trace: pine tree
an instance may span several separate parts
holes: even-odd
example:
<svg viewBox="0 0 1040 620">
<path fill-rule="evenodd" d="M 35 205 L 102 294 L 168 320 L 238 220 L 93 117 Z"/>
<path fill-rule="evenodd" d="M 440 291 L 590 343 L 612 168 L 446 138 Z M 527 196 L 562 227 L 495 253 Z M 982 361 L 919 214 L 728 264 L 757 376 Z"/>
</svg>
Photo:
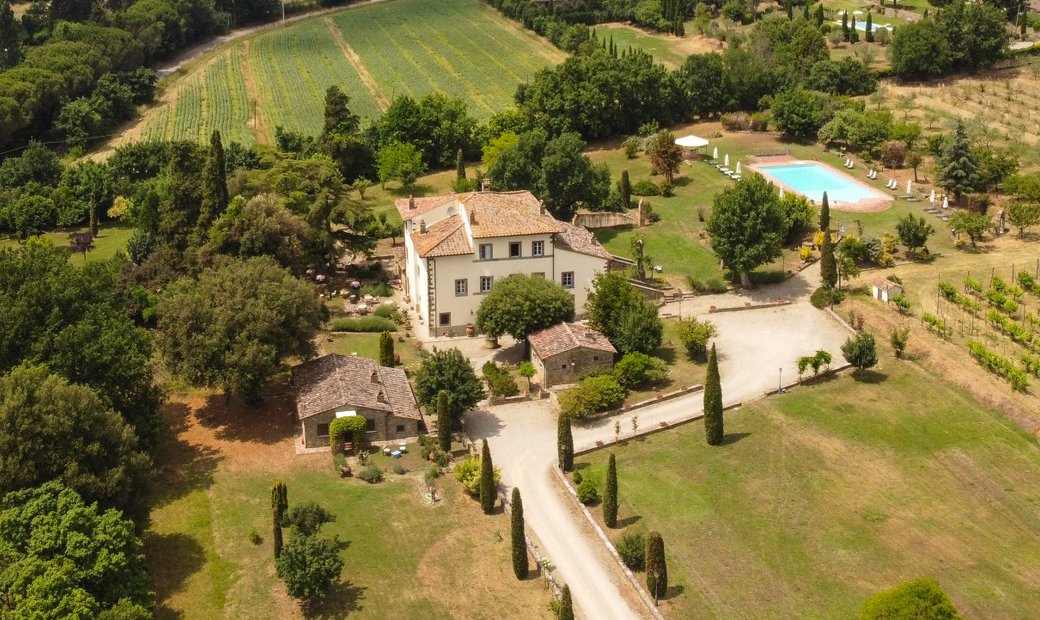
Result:
<svg viewBox="0 0 1040 620">
<path fill-rule="evenodd" d="M 288 506 L 287 499 L 287 488 L 284 482 L 278 480 L 272 488 L 271 496 L 273 523 L 273 541 L 275 558 L 279 557 L 283 546 L 282 525 L 285 512 Z"/>
<path fill-rule="evenodd" d="M 608 459 L 608 463 L 603 502 L 603 518 L 604 522 L 608 527 L 613 528 L 617 526 L 618 504 L 618 486 L 615 454 L 611 453 Z"/>
<path fill-rule="evenodd" d="M 564 585 L 562 589 L 559 612 L 557 616 L 557 620 L 575 620 L 573 609 L 573 604 L 570 589 L 568 585 Z"/>
<path fill-rule="evenodd" d="M 573 439 L 571 427 L 571 421 L 569 417 L 561 413 L 558 418 L 558 461 L 560 467 L 563 472 L 570 472 L 573 468 L 573 461 L 574 457 L 573 446 Z"/>
<path fill-rule="evenodd" d="M 215 130 L 211 136 L 210 148 L 202 170 L 201 179 L 202 183 L 201 187 L 202 197 L 201 206 L 195 230 L 195 242 L 201 244 L 208 236 L 210 227 L 215 220 L 223 214 L 229 202 L 229 195 L 226 178 L 226 158 L 222 144 L 220 132 Z"/>
<path fill-rule="evenodd" d="M 438 393 L 437 400 L 437 431 L 439 447 L 445 452 L 449 452 L 451 447 L 451 418 L 449 404 L 449 394 L 446 390 L 442 390 Z"/>
<path fill-rule="evenodd" d="M 631 208 L 631 191 L 632 191 L 629 174 L 627 169 L 622 171 L 621 177 L 619 183 L 618 188 L 622 203 L 625 209 Z"/>
<path fill-rule="evenodd" d="M 656 601 L 667 592 L 668 584 L 668 575 L 663 540 L 658 532 L 652 530 L 647 536 L 646 540 L 645 555 L 646 583 L 648 590 Z"/>
<path fill-rule="evenodd" d="M 511 516 L 511 524 L 512 560 L 514 573 L 519 580 L 523 580 L 528 576 L 529 568 L 528 554 L 526 545 L 525 528 L 522 501 L 519 488 L 514 487 L 512 491 L 511 504 L 512 511 Z"/>
<path fill-rule="evenodd" d="M 834 248 L 829 229 L 829 224 L 830 218 L 828 197 L 826 191 L 823 194 L 820 216 L 820 229 L 823 233 L 823 237 L 820 247 L 821 256 L 820 260 L 821 278 L 824 286 L 829 287 L 834 287 L 837 283 L 838 276 L 837 271 L 837 266 L 834 254 Z"/>
<path fill-rule="evenodd" d="M 938 184 L 953 194 L 956 201 L 962 193 L 972 191 L 975 187 L 978 174 L 978 167 L 970 146 L 963 123 L 958 122 L 952 137 L 946 141 L 945 147 L 938 163 Z"/>
<path fill-rule="evenodd" d="M 458 180 L 466 180 L 466 174 L 463 150 L 459 148 L 456 154 L 456 174 Z"/>
<path fill-rule="evenodd" d="M 380 334 L 379 345 L 379 365 L 385 367 L 393 367 L 395 364 L 394 340 L 392 335 L 389 331 L 385 331 Z"/>
<path fill-rule="evenodd" d="M 724 437 L 723 404 L 722 399 L 721 380 L 718 367 L 717 354 L 715 345 L 713 344 L 708 356 L 707 371 L 703 398 L 704 418 L 706 440 L 709 445 L 720 445 Z"/>
<path fill-rule="evenodd" d="M 479 493 L 481 508 L 485 514 L 491 514 L 494 509 L 496 494 L 494 479 L 494 473 L 492 460 L 487 439 L 484 438 L 482 448 Z"/>
<path fill-rule="evenodd" d="M 874 38 L 872 22 L 872 13 L 868 11 L 866 21 L 865 40 L 868 42 L 873 42 Z"/>
</svg>

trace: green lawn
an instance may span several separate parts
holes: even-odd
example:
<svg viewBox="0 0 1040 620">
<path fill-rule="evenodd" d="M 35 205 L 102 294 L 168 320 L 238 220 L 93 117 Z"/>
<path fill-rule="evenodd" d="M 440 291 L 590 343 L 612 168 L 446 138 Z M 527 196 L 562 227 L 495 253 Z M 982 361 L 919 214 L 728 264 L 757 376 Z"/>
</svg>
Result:
<svg viewBox="0 0 1040 620">
<path fill-rule="evenodd" d="M 378 359 L 379 343 L 379 333 L 338 333 L 327 336 L 332 338 L 331 342 L 325 339 L 320 343 L 325 353 L 337 353 L 348 356 L 356 354 L 357 356 Z M 395 340 L 395 353 L 401 356 L 401 362 L 402 366 L 408 367 L 416 363 L 421 356 L 415 340 L 407 337 L 403 343 L 396 339 L 404 336 L 404 331 L 394 332 Z"/>
<path fill-rule="evenodd" d="M 99 230 L 99 236 L 94 239 L 94 248 L 86 254 L 86 260 L 106 259 L 110 258 L 120 251 L 125 251 L 127 242 L 133 232 L 133 227 L 121 224 L 107 224 L 101 226 Z M 45 233 L 42 237 L 52 242 L 55 246 L 69 247 L 69 234 L 87 232 L 87 226 L 76 228 L 65 228 Z M 16 246 L 19 242 L 16 238 L 9 236 L 0 236 L 0 248 Z M 85 256 L 78 254 L 70 255 L 70 260 L 83 261 Z"/>
<path fill-rule="evenodd" d="M 672 68 L 682 65 L 688 55 L 677 49 L 676 45 L 677 39 L 671 36 L 639 31 L 629 27 L 597 25 L 595 29 L 597 38 L 601 41 L 608 41 L 612 39 L 619 51 L 631 49 L 640 49 L 650 54 L 658 61 Z"/>
<path fill-rule="evenodd" d="M 706 373 L 706 364 L 690 360 L 677 334 L 677 319 L 666 319 L 662 321 L 664 329 L 662 346 L 653 354 L 667 361 L 669 373 L 667 381 L 651 388 L 630 391 L 625 401 L 633 403 L 651 398 L 658 393 L 665 393 L 686 387 L 703 383 Z"/>
<path fill-rule="evenodd" d="M 727 444 L 711 448 L 704 443 L 702 425 L 696 423 L 617 448 L 622 522 L 644 530 L 655 529 L 663 534 L 669 560 L 670 590 L 664 613 L 670 617 L 785 618 L 856 618 L 863 601 L 875 592 L 925 574 L 936 577 L 966 618 L 1026 618 L 1040 615 L 1040 574 L 1034 569 L 1040 559 L 1040 453 L 1034 440 L 970 397 L 911 364 L 894 361 L 886 351 L 882 367 L 864 383 L 845 376 L 752 404 L 726 414 Z M 602 451 L 578 458 L 580 468 L 591 463 L 593 475 L 602 478 L 607 452 Z"/>
<path fill-rule="evenodd" d="M 426 465 L 415 456 L 397 461 L 375 455 L 374 462 L 387 469 L 387 481 L 374 485 L 338 477 L 329 454 L 294 455 L 289 441 L 285 400 L 273 395 L 261 410 L 247 410 L 234 402 L 228 411 L 219 396 L 171 403 L 166 412 L 173 429 L 156 458 L 162 476 L 149 527 L 144 534 L 144 546 L 159 604 L 156 618 L 300 618 L 301 613 L 276 576 L 271 545 L 270 486 L 277 480 L 286 481 L 290 506 L 314 500 L 334 513 L 338 520 L 323 527 L 322 535 L 339 537 L 344 569 L 319 617 L 396 618 L 500 618 L 504 609 L 511 617 L 548 618 L 549 592 L 538 575 L 518 583 L 510 565 L 509 519 L 502 513 L 484 517 L 477 502 L 466 496 L 452 477 L 441 477 L 436 484 L 441 501 L 432 506 L 425 498 L 421 479 Z M 185 403 L 203 408 L 200 418 L 188 417 Z M 402 476 L 392 473 L 392 466 L 400 464 L 408 470 Z M 258 545 L 249 540 L 252 530 L 264 539 Z"/>
</svg>

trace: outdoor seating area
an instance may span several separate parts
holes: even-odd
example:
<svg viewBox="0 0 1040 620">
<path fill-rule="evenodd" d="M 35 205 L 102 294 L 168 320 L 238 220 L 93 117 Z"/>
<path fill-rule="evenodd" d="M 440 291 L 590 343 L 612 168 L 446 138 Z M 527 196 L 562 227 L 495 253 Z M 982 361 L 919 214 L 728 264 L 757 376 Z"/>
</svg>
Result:
<svg viewBox="0 0 1040 620">
<path fill-rule="evenodd" d="M 397 458 L 401 458 L 403 454 L 407 453 L 407 447 L 406 443 L 402 441 L 398 445 L 396 449 L 391 446 L 384 446 L 383 451 L 384 455 L 397 459 Z"/>
<path fill-rule="evenodd" d="M 730 163 L 728 153 L 724 155 L 721 165 L 718 160 L 718 149 L 716 146 L 713 151 L 713 166 L 721 172 L 735 181 L 739 181 L 742 177 L 742 167 L 739 161 L 736 164 L 734 169 L 729 168 Z"/>
<path fill-rule="evenodd" d="M 855 164 L 851 158 L 846 158 L 845 162 L 844 162 L 843 166 L 848 169 L 853 169 Z"/>
</svg>

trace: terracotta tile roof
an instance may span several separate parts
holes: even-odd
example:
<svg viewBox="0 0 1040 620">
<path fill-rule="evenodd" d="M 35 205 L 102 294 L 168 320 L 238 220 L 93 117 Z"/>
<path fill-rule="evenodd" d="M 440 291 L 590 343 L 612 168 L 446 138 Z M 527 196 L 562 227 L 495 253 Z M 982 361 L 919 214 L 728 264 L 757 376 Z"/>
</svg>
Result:
<svg viewBox="0 0 1040 620">
<path fill-rule="evenodd" d="M 543 360 L 577 348 L 587 348 L 615 354 L 617 350 L 603 334 L 584 324 L 563 322 L 529 335 L 528 340 L 534 353 Z"/>
<path fill-rule="evenodd" d="M 390 412 L 397 417 L 416 419 L 421 419 L 410 385 L 403 370 L 378 366 L 375 361 L 368 358 L 330 354 L 303 363 L 292 369 L 293 384 L 296 392 L 297 413 L 301 420 L 326 411 L 359 407 Z"/>
<path fill-rule="evenodd" d="M 555 238 L 555 244 L 558 248 L 609 260 L 612 256 L 598 241 L 591 231 L 583 227 L 561 221 L 564 231 Z"/>
<path fill-rule="evenodd" d="M 408 221 L 423 214 L 446 204 L 457 198 L 461 199 L 469 194 L 408 198 L 395 200 L 394 204 L 404 221 Z M 414 208 L 409 208 L 410 201 L 414 201 Z"/>
<path fill-rule="evenodd" d="M 417 232 L 412 232 L 412 240 L 418 254 L 423 257 L 430 257 L 472 254 L 473 249 L 470 243 L 460 216 L 454 215 L 428 226 L 425 233 Z"/>
<path fill-rule="evenodd" d="M 898 290 L 902 291 L 902 286 L 897 283 L 891 281 L 886 279 L 878 278 L 873 281 L 873 285 L 878 288 L 882 290 L 890 291 L 898 289 Z"/>
<path fill-rule="evenodd" d="M 562 233 L 564 229 L 560 223 L 547 212 L 543 212 L 540 201 L 527 190 L 508 192 L 479 192 L 458 196 L 471 218 L 470 222 L 473 238 L 484 238 L 525 235 Z"/>
</svg>

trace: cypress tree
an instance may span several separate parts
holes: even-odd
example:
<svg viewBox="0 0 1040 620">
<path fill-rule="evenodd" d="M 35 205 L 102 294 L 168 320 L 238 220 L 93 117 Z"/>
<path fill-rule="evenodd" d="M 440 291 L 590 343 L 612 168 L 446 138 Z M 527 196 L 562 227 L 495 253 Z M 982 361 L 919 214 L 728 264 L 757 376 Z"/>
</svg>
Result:
<svg viewBox="0 0 1040 620">
<path fill-rule="evenodd" d="M 851 24 L 849 30 L 849 40 L 852 44 L 858 42 L 859 38 L 858 32 L 856 28 L 856 19 L 854 15 L 851 20 Z"/>
<path fill-rule="evenodd" d="M 385 331 L 380 334 L 379 345 L 379 365 L 386 367 L 394 367 L 394 343 L 392 335 L 389 331 Z"/>
<path fill-rule="evenodd" d="M 807 0 L 803 6 L 803 18 L 808 22 L 810 19 L 810 4 L 809 0 Z"/>
<path fill-rule="evenodd" d="M 1024 37 L 1027 32 L 1027 15 L 1025 11 L 1022 11 L 1019 16 L 1020 28 L 1020 35 Z"/>
<path fill-rule="evenodd" d="M 560 468 L 564 472 L 570 472 L 573 468 L 574 451 L 573 446 L 573 438 L 571 428 L 571 421 L 569 417 L 561 413 L 558 418 L 558 460 Z"/>
<path fill-rule="evenodd" d="M 645 552 L 646 584 L 649 591 L 656 601 L 667 592 L 668 582 L 667 568 L 663 541 L 659 533 L 654 530 L 647 534 Z"/>
<path fill-rule="evenodd" d="M 486 514 L 491 514 L 494 509 L 496 488 L 495 488 L 493 466 L 492 460 L 487 439 L 484 439 L 482 447 L 480 480 L 479 489 L 480 502 L 482 510 Z"/>
<path fill-rule="evenodd" d="M 823 8 L 822 3 L 817 5 L 815 12 L 815 19 L 817 26 L 821 26 L 824 21 L 824 12 Z"/>
<path fill-rule="evenodd" d="M 676 19 L 676 24 L 677 30 L 676 35 L 680 37 L 685 37 L 685 27 L 684 22 L 681 15 L 678 15 Z"/>
<path fill-rule="evenodd" d="M 616 527 L 618 510 L 618 487 L 615 455 L 611 453 L 608 459 L 608 463 L 603 502 L 603 516 L 604 522 L 608 527 L 612 528 Z"/>
<path fill-rule="evenodd" d="M 564 585 L 562 589 L 560 605 L 560 610 L 557 616 L 557 620 L 575 620 L 571 593 L 568 585 Z"/>
<path fill-rule="evenodd" d="M 273 523 L 273 541 L 275 558 L 279 557 L 283 546 L 282 525 L 284 514 L 288 507 L 287 500 L 287 488 L 284 482 L 279 481 L 274 484 L 271 493 Z"/>
<path fill-rule="evenodd" d="M 823 238 L 820 247 L 821 256 L 820 260 L 821 278 L 824 286 L 833 287 L 837 284 L 837 270 L 833 244 L 829 230 L 829 207 L 827 194 L 824 191 L 822 202 L 820 217 L 820 229 L 823 233 Z"/>
<path fill-rule="evenodd" d="M 514 572 L 518 580 L 523 580 L 528 576 L 529 564 L 526 542 L 522 501 L 519 489 L 515 486 L 512 491 L 511 505 L 512 509 L 511 518 L 512 560 Z"/>
<path fill-rule="evenodd" d="M 793 21 L 793 0 L 788 0 L 786 8 L 787 9 L 787 13 L 789 20 Z"/>
<path fill-rule="evenodd" d="M 874 37 L 872 23 L 872 13 L 868 11 L 866 21 L 865 40 L 868 42 L 874 42 Z"/>
<path fill-rule="evenodd" d="M 842 14 L 842 26 L 843 36 L 845 41 L 849 41 L 850 36 L 849 34 L 848 13 L 846 9 Z"/>
<path fill-rule="evenodd" d="M 201 179 L 201 188 L 202 198 L 200 210 L 196 225 L 195 238 L 196 243 L 201 243 L 206 239 L 210 225 L 225 211 L 230 200 L 226 179 L 226 158 L 222 144 L 220 132 L 215 130 L 211 136 L 210 148 L 202 170 Z"/>
<path fill-rule="evenodd" d="M 466 174 L 463 150 L 459 148 L 456 154 L 456 172 L 458 180 L 466 180 Z"/>
<path fill-rule="evenodd" d="M 706 440 L 709 445 L 720 445 L 724 437 L 723 404 L 722 400 L 721 381 L 718 366 L 716 347 L 714 343 L 709 353 L 703 400 Z"/>
<path fill-rule="evenodd" d="M 449 404 L 449 394 L 446 390 L 442 390 L 438 393 L 437 400 L 437 431 L 439 447 L 445 452 L 449 452 L 451 445 L 451 420 Z"/>
<path fill-rule="evenodd" d="M 628 171 L 625 168 L 622 172 L 618 187 L 620 196 L 623 204 L 626 209 L 631 208 L 631 192 L 632 190 Z"/>
</svg>

